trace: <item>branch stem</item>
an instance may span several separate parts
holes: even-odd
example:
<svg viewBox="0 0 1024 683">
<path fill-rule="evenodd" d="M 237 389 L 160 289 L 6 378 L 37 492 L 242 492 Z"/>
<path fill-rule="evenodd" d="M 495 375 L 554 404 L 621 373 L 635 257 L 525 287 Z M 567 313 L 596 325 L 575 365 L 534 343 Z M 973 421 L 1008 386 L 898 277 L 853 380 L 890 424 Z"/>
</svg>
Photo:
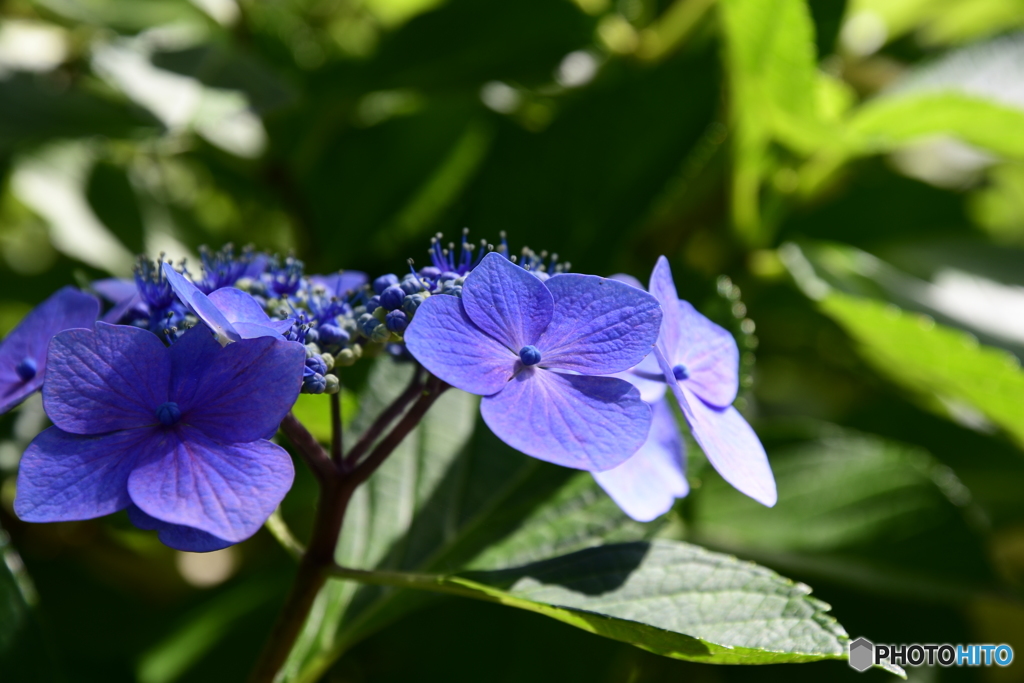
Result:
<svg viewBox="0 0 1024 683">
<path fill-rule="evenodd" d="M 353 450 L 359 456 L 359 449 L 370 452 L 362 462 L 350 455 L 339 465 L 326 453 L 316 440 L 291 413 L 282 424 L 282 429 L 317 476 L 320 486 L 320 497 L 309 547 L 301 556 L 296 577 L 281 613 L 249 679 L 250 683 L 272 683 L 287 660 L 305 624 L 319 591 L 336 567 L 334 555 L 348 505 L 356 488 L 367 480 L 416 426 L 436 400 L 449 386 L 431 375 L 425 384 L 423 377 L 424 371 L 418 367 L 409 386 L 377 419 Z M 379 434 L 401 416 L 391 431 L 378 440 Z M 336 430 L 332 450 L 340 427 L 340 421 L 332 424 Z"/>
</svg>

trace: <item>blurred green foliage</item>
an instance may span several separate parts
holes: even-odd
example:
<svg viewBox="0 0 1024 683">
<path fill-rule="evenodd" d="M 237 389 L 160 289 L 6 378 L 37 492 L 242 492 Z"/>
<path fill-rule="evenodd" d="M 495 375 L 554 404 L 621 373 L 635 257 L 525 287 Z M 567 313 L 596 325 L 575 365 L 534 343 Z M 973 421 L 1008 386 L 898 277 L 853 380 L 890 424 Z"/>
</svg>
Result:
<svg viewBox="0 0 1024 683">
<path fill-rule="evenodd" d="M 472 236 L 557 252 L 582 272 L 647 274 L 658 254 L 669 256 L 683 296 L 736 334 L 743 350 L 744 389 L 739 403 L 767 445 L 781 494 L 777 508 L 763 509 L 725 485 L 690 444 L 691 493 L 660 525 L 632 525 L 583 478 L 508 452 L 479 424 L 449 424 L 473 407 L 449 405 L 369 484 L 347 522 L 342 553 L 349 564 L 413 570 L 498 569 L 609 541 L 681 539 L 750 559 L 810 584 L 849 632 L 881 642 L 1008 642 L 1024 653 L 1024 238 L 1024 20 L 1020 0 L 529 0 L 505 4 L 472 0 L 7 0 L 0 7 L 0 332 L 60 285 L 130 272 L 134 252 L 191 256 L 200 244 L 247 243 L 297 254 L 313 272 L 353 267 L 375 273 L 403 270 L 407 256 L 422 260 L 430 235 L 471 227 Z M 27 526 L 10 512 L 18 456 L 46 419 L 32 400 L 0 423 L 0 679 L 16 681 L 241 681 L 260 647 L 293 573 L 293 561 L 263 532 L 225 555 L 188 556 L 168 550 L 123 519 Z M 373 681 L 862 680 L 841 661 L 786 667 L 710 667 L 664 658 L 525 612 L 459 599 L 413 599 L 392 590 L 338 582 L 293 657 L 292 680 Z M 374 408 L 383 366 L 346 372 L 345 421 L 355 432 Z M 282 512 L 300 540 L 308 534 L 316 483 L 302 467 Z M 936 669 L 921 680 L 1020 681 L 1019 664 L 1009 669 Z M 326 401 L 304 400 L 298 409 L 320 437 L 327 424 Z M 459 471 L 473 487 L 457 489 Z"/>
</svg>

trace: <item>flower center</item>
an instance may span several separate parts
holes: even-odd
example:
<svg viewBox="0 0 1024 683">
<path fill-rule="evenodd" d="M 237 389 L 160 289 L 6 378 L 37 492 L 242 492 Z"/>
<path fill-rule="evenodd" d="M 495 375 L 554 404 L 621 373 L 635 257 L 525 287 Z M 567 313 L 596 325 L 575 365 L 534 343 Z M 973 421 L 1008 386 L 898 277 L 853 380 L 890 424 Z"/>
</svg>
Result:
<svg viewBox="0 0 1024 683">
<path fill-rule="evenodd" d="M 672 370 L 674 376 L 676 380 L 681 381 L 685 380 L 689 378 L 689 374 L 688 370 L 684 364 L 679 364 L 674 366 Z"/>
<path fill-rule="evenodd" d="M 164 403 L 156 409 L 156 413 L 157 417 L 162 425 L 167 426 L 172 426 L 180 420 L 181 416 L 181 411 L 177 403 L 169 401 Z"/>
<path fill-rule="evenodd" d="M 519 356 L 524 366 L 531 366 L 539 363 L 541 359 L 540 351 L 534 345 L 527 345 L 522 348 L 519 353 Z"/>
<path fill-rule="evenodd" d="M 38 369 L 36 361 L 30 357 L 26 357 L 19 362 L 15 368 L 15 372 L 22 381 L 26 382 L 32 379 L 36 376 Z"/>
</svg>

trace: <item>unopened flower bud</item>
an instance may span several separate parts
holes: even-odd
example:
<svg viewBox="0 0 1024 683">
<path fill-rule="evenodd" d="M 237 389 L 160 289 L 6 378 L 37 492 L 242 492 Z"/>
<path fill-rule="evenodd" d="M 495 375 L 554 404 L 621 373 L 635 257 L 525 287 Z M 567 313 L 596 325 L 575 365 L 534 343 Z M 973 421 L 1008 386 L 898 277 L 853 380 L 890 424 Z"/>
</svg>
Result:
<svg viewBox="0 0 1024 683">
<path fill-rule="evenodd" d="M 325 386 L 324 393 L 331 394 L 336 394 L 341 390 L 340 381 L 338 377 L 332 374 L 325 375 Z"/>
<path fill-rule="evenodd" d="M 408 324 L 408 319 L 406 314 L 400 310 L 395 310 L 388 313 L 385 320 L 385 325 L 388 330 L 397 334 L 402 334 L 405 330 Z"/>
<path fill-rule="evenodd" d="M 406 294 L 400 285 L 391 285 L 380 294 L 380 303 L 382 307 L 388 311 L 394 311 L 400 307 Z"/>
<path fill-rule="evenodd" d="M 329 372 L 332 369 L 335 363 L 335 359 L 333 355 L 329 353 L 325 352 L 321 354 L 321 357 L 326 366 L 326 368 Z"/>
<path fill-rule="evenodd" d="M 375 279 L 372 286 L 375 294 L 380 294 L 391 285 L 397 285 L 399 281 L 398 277 L 393 274 L 386 274 Z"/>
</svg>

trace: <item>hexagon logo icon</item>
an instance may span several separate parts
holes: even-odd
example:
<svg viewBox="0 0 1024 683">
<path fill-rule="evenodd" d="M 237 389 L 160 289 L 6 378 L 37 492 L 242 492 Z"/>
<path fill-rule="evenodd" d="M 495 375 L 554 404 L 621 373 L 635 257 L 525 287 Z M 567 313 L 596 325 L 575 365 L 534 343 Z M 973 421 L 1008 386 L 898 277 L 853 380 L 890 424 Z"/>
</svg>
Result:
<svg viewBox="0 0 1024 683">
<path fill-rule="evenodd" d="M 863 672 L 870 668 L 873 664 L 874 643 L 862 637 L 848 643 L 848 662 L 850 666 L 859 672 Z"/>
</svg>

